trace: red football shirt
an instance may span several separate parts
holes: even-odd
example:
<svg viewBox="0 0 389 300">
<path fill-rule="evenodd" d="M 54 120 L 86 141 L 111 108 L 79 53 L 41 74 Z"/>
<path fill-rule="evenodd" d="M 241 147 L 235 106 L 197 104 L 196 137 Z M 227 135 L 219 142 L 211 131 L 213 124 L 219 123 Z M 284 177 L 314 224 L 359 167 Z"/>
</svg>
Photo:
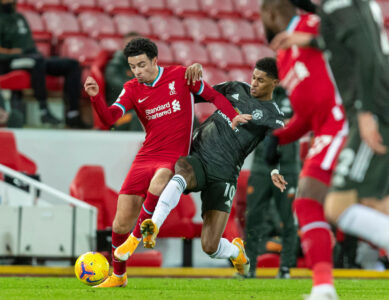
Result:
<svg viewBox="0 0 389 300">
<path fill-rule="evenodd" d="M 184 76 L 186 68 L 179 66 L 172 66 L 164 68 L 159 66 L 159 73 L 153 83 L 149 84 L 143 83 L 139 83 L 136 78 L 125 83 L 122 91 L 115 103 L 108 108 L 102 96 L 91 97 L 92 104 L 103 122 L 108 125 L 112 125 L 131 108 L 135 110 L 146 132 L 146 137 L 142 147 L 137 155 L 143 155 L 152 156 L 158 158 L 169 158 L 176 159 L 180 156 L 188 155 L 190 148 L 193 127 L 194 107 L 194 99 L 193 94 L 201 95 L 206 100 L 213 103 L 232 120 L 237 114 L 230 103 L 224 96 L 217 92 L 209 85 L 203 81 L 199 81 L 194 85 L 188 85 Z"/>
<path fill-rule="evenodd" d="M 343 119 L 343 114 L 342 101 L 335 87 L 330 70 L 323 53 L 317 49 L 311 48 L 299 48 L 295 46 L 289 49 L 281 50 L 277 51 L 277 61 L 279 76 L 282 85 L 287 91 L 294 111 L 294 115 L 286 127 L 275 131 L 274 133 L 279 139 L 280 144 L 286 144 L 296 140 L 312 129 L 316 134 L 327 117 L 329 113 L 333 113 L 336 119 Z M 313 34 L 317 34 L 320 20 L 316 15 L 308 14 L 299 16 L 295 16 L 291 21 L 287 29 L 288 32 L 304 32 Z"/>
</svg>

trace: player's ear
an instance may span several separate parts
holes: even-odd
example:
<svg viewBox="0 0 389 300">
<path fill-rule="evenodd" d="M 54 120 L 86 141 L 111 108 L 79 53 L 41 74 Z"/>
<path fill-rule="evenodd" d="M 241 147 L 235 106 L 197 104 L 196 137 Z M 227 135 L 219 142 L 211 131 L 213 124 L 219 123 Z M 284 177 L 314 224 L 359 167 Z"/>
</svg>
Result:
<svg viewBox="0 0 389 300">
<path fill-rule="evenodd" d="M 155 57 L 151 60 L 152 66 L 156 66 L 158 62 L 157 57 Z"/>
<path fill-rule="evenodd" d="M 280 80 L 276 79 L 273 80 L 273 85 L 276 86 L 278 86 L 280 82 Z"/>
</svg>

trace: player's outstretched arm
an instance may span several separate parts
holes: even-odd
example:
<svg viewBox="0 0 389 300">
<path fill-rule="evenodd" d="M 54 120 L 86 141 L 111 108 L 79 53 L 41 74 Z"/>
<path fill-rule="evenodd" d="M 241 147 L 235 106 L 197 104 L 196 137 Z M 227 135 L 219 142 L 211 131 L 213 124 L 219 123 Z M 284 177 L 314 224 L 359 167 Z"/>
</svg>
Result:
<svg viewBox="0 0 389 300">
<path fill-rule="evenodd" d="M 94 108 L 99 116 L 101 121 L 108 127 L 112 126 L 123 114 L 123 110 L 113 104 L 110 108 L 107 106 L 104 98 L 99 92 L 99 87 L 95 79 L 89 76 L 88 76 L 84 84 L 85 92 L 90 96 L 91 102 Z"/>
</svg>

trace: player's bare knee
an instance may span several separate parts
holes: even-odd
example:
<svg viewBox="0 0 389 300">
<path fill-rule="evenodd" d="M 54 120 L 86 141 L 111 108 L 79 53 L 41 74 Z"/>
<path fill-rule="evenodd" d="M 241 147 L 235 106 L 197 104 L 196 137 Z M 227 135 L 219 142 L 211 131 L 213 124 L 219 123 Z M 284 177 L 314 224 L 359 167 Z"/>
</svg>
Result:
<svg viewBox="0 0 389 300">
<path fill-rule="evenodd" d="M 203 240 L 202 238 L 202 248 L 205 253 L 209 255 L 211 255 L 215 253 L 217 251 L 218 247 L 218 243 L 216 243 L 213 241 L 207 240 Z"/>
<path fill-rule="evenodd" d="M 173 172 L 168 169 L 165 168 L 157 170 L 157 171 L 151 181 L 149 187 L 149 191 L 153 194 L 159 196 L 162 192 L 166 186 L 173 175 Z"/>
<path fill-rule="evenodd" d="M 192 165 L 187 161 L 185 157 L 180 157 L 176 163 L 175 166 L 175 174 L 180 175 L 184 178 L 187 184 L 187 188 L 189 188 L 193 186 L 195 180 L 194 171 Z"/>
<path fill-rule="evenodd" d="M 115 233 L 120 234 L 124 234 L 129 232 L 131 228 L 130 224 L 125 220 L 117 215 L 116 215 L 114 220 L 113 222 L 112 229 Z"/>
<path fill-rule="evenodd" d="M 357 196 L 355 191 L 347 191 L 343 192 L 332 192 L 328 194 L 325 200 L 324 209 L 326 219 L 332 224 L 336 225 L 340 217 L 345 210 L 349 207 L 357 202 Z"/>
</svg>

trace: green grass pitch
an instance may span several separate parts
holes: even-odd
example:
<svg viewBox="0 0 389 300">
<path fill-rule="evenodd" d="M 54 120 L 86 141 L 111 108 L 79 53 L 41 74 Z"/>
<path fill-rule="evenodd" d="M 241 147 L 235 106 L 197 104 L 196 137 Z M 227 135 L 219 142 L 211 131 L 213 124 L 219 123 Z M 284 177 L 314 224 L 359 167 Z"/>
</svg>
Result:
<svg viewBox="0 0 389 300">
<path fill-rule="evenodd" d="M 93 300 L 104 299 L 138 299 L 145 300 L 149 299 L 168 300 L 184 299 L 188 300 L 211 299 L 209 300 L 248 299 L 274 300 L 283 299 L 303 299 L 302 295 L 310 292 L 311 280 L 305 279 L 278 280 L 270 279 L 252 279 L 248 280 L 228 279 L 194 279 L 160 278 L 129 278 L 127 288 L 95 289 L 82 284 L 74 278 L 24 277 L 0 277 L 0 299 L 27 299 L 31 300 L 38 299 L 68 299 L 72 300 L 81 299 L 89 299 Z M 352 280 L 342 279 L 335 282 L 341 300 L 374 299 L 389 299 L 389 282 L 385 280 Z"/>
</svg>

